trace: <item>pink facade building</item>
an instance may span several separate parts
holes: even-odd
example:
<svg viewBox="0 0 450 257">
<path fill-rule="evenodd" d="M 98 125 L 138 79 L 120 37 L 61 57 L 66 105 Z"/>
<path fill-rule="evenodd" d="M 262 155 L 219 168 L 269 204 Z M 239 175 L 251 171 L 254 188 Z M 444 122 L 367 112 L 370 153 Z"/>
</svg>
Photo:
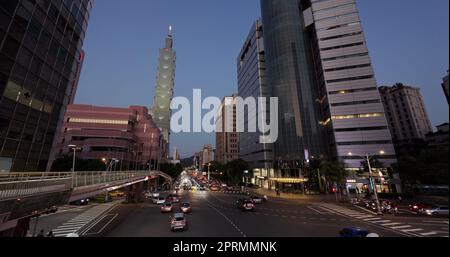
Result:
<svg viewBox="0 0 450 257">
<path fill-rule="evenodd" d="M 146 107 L 136 106 L 132 106 L 128 108 L 116 108 L 74 104 L 68 106 L 64 119 L 64 121 L 56 147 L 56 158 L 60 158 L 66 155 L 71 155 L 71 149 L 68 145 L 76 145 L 79 149 L 76 154 L 77 158 L 84 159 L 95 159 L 109 161 L 115 159 L 119 160 L 116 167 L 123 170 L 128 169 L 148 169 L 150 164 L 154 170 L 158 162 L 162 160 L 167 154 L 165 147 L 166 145 L 161 133 L 154 122 Z"/>
</svg>

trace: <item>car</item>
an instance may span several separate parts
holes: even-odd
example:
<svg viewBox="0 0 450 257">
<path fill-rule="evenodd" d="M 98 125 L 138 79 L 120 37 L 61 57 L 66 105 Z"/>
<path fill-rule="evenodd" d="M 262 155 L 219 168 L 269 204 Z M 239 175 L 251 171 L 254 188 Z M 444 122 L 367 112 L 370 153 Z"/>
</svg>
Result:
<svg viewBox="0 0 450 257">
<path fill-rule="evenodd" d="M 180 206 L 180 210 L 184 213 L 190 213 L 192 212 L 192 208 L 190 203 L 186 202 L 184 203 Z"/>
<path fill-rule="evenodd" d="M 437 215 L 448 216 L 449 214 L 449 207 L 447 206 L 440 206 L 436 205 L 428 208 L 424 208 L 422 211 L 422 213 L 423 213 L 430 216 L 439 216 Z"/>
<path fill-rule="evenodd" d="M 176 213 L 171 219 L 171 229 L 172 231 L 183 230 L 187 229 L 187 226 L 188 224 L 186 215 L 183 213 Z"/>
<path fill-rule="evenodd" d="M 250 198 L 254 204 L 262 204 L 264 201 L 265 200 L 261 197 L 257 196 L 251 196 L 251 198 Z"/>
<path fill-rule="evenodd" d="M 211 191 L 215 191 L 214 192 L 219 190 L 218 186 L 214 185 L 213 184 L 210 188 Z"/>
<path fill-rule="evenodd" d="M 44 214 L 49 214 L 56 213 L 58 210 L 57 206 L 53 206 L 48 208 L 44 211 Z"/>
<path fill-rule="evenodd" d="M 371 232 L 366 229 L 351 227 L 350 227 L 342 229 L 339 233 L 341 238 L 342 237 L 354 237 L 358 238 L 367 237 L 370 233 Z"/>
<path fill-rule="evenodd" d="M 179 195 L 175 194 L 172 194 L 170 195 L 165 199 L 169 202 L 174 203 L 178 203 L 180 202 L 180 198 Z"/>
<path fill-rule="evenodd" d="M 157 197 L 153 198 L 155 199 L 154 203 L 159 205 L 164 204 L 166 203 L 166 199 L 163 197 Z"/>
<path fill-rule="evenodd" d="M 125 193 L 121 191 L 113 191 L 108 194 L 112 197 L 121 197 L 125 196 Z"/>
<path fill-rule="evenodd" d="M 413 212 L 418 213 L 422 210 L 428 207 L 429 207 L 429 205 L 424 203 L 420 203 L 416 202 L 417 203 L 411 203 L 409 206 L 409 210 Z"/>
<path fill-rule="evenodd" d="M 245 211 L 254 211 L 254 204 L 252 200 L 250 199 L 238 199 L 236 203 L 237 208 L 242 210 Z"/>
<path fill-rule="evenodd" d="M 161 208 L 161 212 L 164 213 L 168 213 L 172 212 L 173 208 L 173 205 L 170 203 L 166 203 L 162 205 Z"/>
<path fill-rule="evenodd" d="M 205 191 L 206 190 L 204 186 L 200 186 L 199 190 L 201 191 Z"/>
</svg>

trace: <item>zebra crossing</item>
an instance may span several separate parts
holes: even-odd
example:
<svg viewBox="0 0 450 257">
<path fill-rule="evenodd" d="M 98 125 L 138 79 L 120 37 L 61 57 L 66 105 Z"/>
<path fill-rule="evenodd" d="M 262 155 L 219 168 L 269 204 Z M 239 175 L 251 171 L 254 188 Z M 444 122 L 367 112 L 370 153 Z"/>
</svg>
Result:
<svg viewBox="0 0 450 257">
<path fill-rule="evenodd" d="M 111 202 L 113 203 L 104 204 L 95 206 L 86 211 L 61 225 L 52 231 L 56 237 L 65 237 L 70 234 L 76 233 L 91 222 L 116 205 L 117 203 Z"/>
<path fill-rule="evenodd" d="M 448 237 L 449 233 L 448 229 L 439 231 L 435 230 L 426 229 L 409 224 L 405 222 L 400 222 L 394 221 L 373 215 L 367 214 L 362 213 L 358 211 L 349 209 L 335 204 L 323 203 L 319 205 L 322 208 L 328 210 L 356 219 L 386 228 L 400 232 L 406 234 L 410 236 L 419 237 Z M 440 222 L 448 227 L 448 221 L 435 221 Z"/>
</svg>

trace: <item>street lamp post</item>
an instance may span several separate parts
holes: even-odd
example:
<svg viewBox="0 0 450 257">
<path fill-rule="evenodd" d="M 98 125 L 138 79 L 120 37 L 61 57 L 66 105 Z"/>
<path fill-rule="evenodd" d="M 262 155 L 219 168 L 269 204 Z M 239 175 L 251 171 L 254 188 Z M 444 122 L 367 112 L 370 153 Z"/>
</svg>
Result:
<svg viewBox="0 0 450 257">
<path fill-rule="evenodd" d="M 208 163 L 208 184 L 210 184 L 210 169 L 211 163 Z"/>
<path fill-rule="evenodd" d="M 75 170 L 76 156 L 76 151 L 80 149 L 76 147 L 79 147 L 76 145 L 68 145 L 69 149 L 70 147 L 72 151 L 73 149 L 73 157 L 72 170 L 71 170 L 74 174 Z"/>
<path fill-rule="evenodd" d="M 367 154 L 363 157 L 364 156 L 359 156 L 367 162 L 369 171 L 369 182 L 373 182 L 375 200 L 377 207 L 377 215 L 382 215 L 381 207 L 378 195 L 377 189 L 376 182 L 373 177 L 372 172 L 370 161 L 374 156 L 369 156 L 371 155 Z M 385 153 L 385 151 L 381 150 L 379 153 L 382 155 L 386 154 Z M 353 152 L 352 154 L 350 151 L 349 156 L 353 156 Z"/>
</svg>

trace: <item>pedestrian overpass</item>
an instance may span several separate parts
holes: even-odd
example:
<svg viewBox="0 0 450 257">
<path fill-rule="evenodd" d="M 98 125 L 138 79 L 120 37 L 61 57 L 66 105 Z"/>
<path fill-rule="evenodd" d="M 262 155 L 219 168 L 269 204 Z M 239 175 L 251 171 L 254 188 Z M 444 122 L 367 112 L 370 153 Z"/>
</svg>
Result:
<svg viewBox="0 0 450 257">
<path fill-rule="evenodd" d="M 0 236 L 2 231 L 16 227 L 21 219 L 28 218 L 49 207 L 56 205 L 64 205 L 72 202 L 102 194 L 107 195 L 108 192 L 120 189 L 127 189 L 128 192 L 135 190 L 143 190 L 142 186 L 136 188 L 137 185 L 143 185 L 143 182 L 160 177 L 164 178 L 167 182 L 172 183 L 172 178 L 168 175 L 159 171 L 110 171 L 108 172 L 44 172 L 14 173 L 0 174 Z"/>
</svg>

